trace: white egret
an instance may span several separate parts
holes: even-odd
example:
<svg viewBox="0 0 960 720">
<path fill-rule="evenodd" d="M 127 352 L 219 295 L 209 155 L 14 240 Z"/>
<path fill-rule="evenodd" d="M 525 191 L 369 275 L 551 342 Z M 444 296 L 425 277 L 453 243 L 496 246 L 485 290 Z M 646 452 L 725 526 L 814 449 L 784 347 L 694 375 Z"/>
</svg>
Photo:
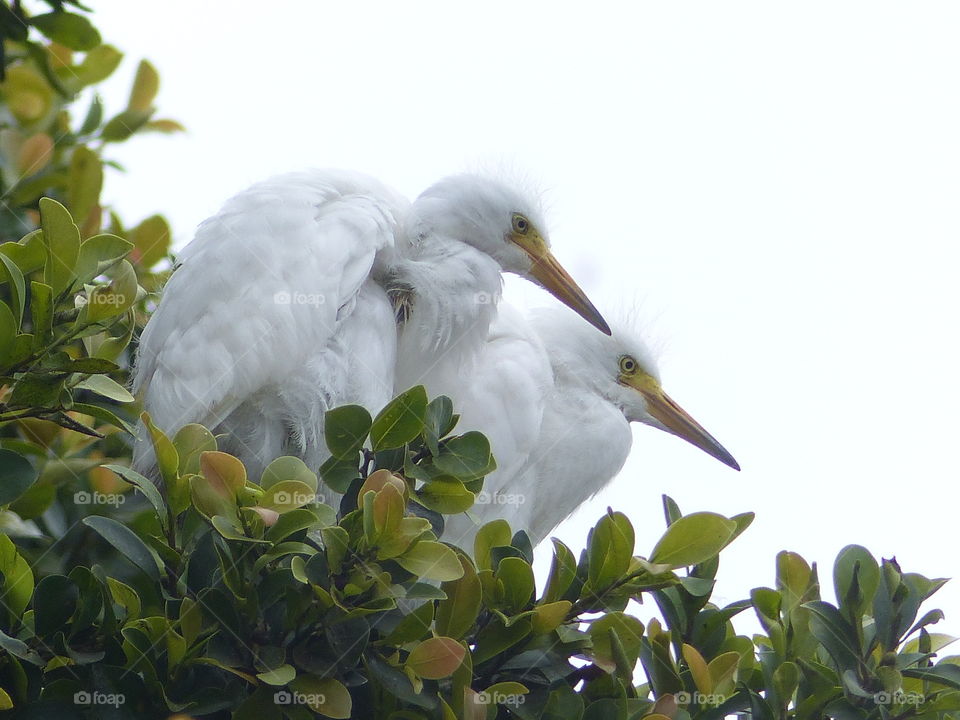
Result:
<svg viewBox="0 0 960 720">
<path fill-rule="evenodd" d="M 526 318 L 503 307 L 477 364 L 489 370 L 483 381 L 452 397 L 461 414 L 460 430 L 476 429 L 489 434 L 499 469 L 486 479 L 480 501 L 467 513 L 447 519 L 444 540 L 469 548 L 479 525 L 504 516 L 514 529 L 525 529 L 535 546 L 574 510 L 608 484 L 623 467 L 632 446 L 631 422 L 639 422 L 678 436 L 737 471 L 740 466 L 726 449 L 664 392 L 654 357 L 638 333 L 616 324 L 610 337 L 573 322 L 555 307 L 532 310 Z M 500 442 L 504 428 L 521 427 L 527 446 L 518 451 L 513 441 Z M 519 376 L 524 378 L 528 398 L 524 407 L 511 404 Z M 524 374 L 519 375 L 509 362 L 523 356 Z M 527 425 L 536 414 L 541 418 L 535 426 Z"/>
<path fill-rule="evenodd" d="M 133 385 L 158 427 L 169 434 L 188 423 L 202 423 L 223 436 L 222 447 L 242 458 L 253 478 L 275 457 L 294 453 L 316 469 L 327 455 L 323 437 L 323 412 L 341 404 L 358 403 L 375 413 L 397 391 L 415 383 L 423 369 L 466 365 L 483 346 L 501 292 L 502 272 L 514 272 L 544 287 L 605 333 L 610 331 L 587 297 L 553 257 L 536 205 L 502 183 L 474 175 L 453 176 L 430 187 L 411 205 L 397 193 L 370 177 L 345 171 L 311 171 L 282 175 L 255 185 L 227 201 L 221 210 L 202 224 L 183 253 L 141 338 Z M 135 450 L 135 464 L 146 471 L 154 462 L 149 443 L 142 434 Z M 404 383 L 395 385 L 398 315 Z"/>
</svg>

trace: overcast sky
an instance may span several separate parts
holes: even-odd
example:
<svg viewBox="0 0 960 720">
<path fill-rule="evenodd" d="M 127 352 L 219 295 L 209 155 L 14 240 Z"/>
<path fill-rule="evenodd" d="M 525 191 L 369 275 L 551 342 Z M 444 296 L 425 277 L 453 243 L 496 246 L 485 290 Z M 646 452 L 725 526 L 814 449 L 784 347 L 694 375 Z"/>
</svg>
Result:
<svg viewBox="0 0 960 720">
<path fill-rule="evenodd" d="M 738 474 L 674 437 L 637 426 L 633 453 L 620 477 L 555 533 L 577 550 L 607 505 L 628 513 L 637 529 L 637 553 L 648 554 L 663 528 L 660 494 L 670 493 L 685 511 L 758 512 L 755 524 L 724 556 L 717 599 L 733 602 L 754 586 L 773 584 L 775 552 L 788 548 L 821 563 L 821 579 L 829 588 L 835 552 L 854 541 L 927 576 L 957 575 L 959 362 L 957 336 L 960 205 L 960 5 L 950 2 L 850 2 L 518 3 L 214 2 L 90 0 L 105 38 L 130 54 L 106 95 L 108 109 L 121 110 L 139 56 L 150 58 L 163 76 L 158 107 L 190 128 L 187 136 L 138 138 L 113 153 L 131 172 L 110 178 L 106 195 L 130 222 L 160 209 L 168 215 L 182 246 L 198 223 L 238 189 L 274 173 L 296 168 L 336 166 L 368 171 L 412 196 L 445 174 L 485 164 L 503 165 L 531 175 L 547 193 L 554 252 L 604 311 L 639 304 L 646 331 L 663 350 L 660 363 L 665 389 L 732 451 L 744 469 Z M 960 634 L 960 577 L 941 592 L 936 604 L 948 613 L 942 630 Z M 519 304 L 547 304 L 552 299 L 521 281 L 510 281 L 507 298 Z"/>
</svg>

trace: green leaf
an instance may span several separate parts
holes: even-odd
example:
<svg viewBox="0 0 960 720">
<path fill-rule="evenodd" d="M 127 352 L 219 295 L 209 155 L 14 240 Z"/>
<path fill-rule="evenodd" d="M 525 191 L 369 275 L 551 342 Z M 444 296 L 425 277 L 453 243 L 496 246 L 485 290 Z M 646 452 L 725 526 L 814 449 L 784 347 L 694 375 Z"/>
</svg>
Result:
<svg viewBox="0 0 960 720">
<path fill-rule="evenodd" d="M 862 616 L 871 605 L 880 583 L 880 569 L 875 559 L 867 549 L 857 545 L 849 545 L 842 549 L 836 559 L 833 571 L 834 587 L 841 611 L 847 613 L 847 618 L 853 620 Z"/>
<path fill-rule="evenodd" d="M 145 544 L 135 533 L 125 526 L 111 518 L 100 516 L 88 516 L 83 519 L 83 523 L 94 530 L 119 551 L 153 580 L 158 581 L 160 577 L 160 566 L 158 560 Z"/>
<path fill-rule="evenodd" d="M 0 573 L 2 573 L 2 606 L 10 612 L 10 625 L 17 625 L 22 619 L 23 612 L 29 603 L 34 591 L 34 576 L 29 564 L 18 552 L 12 540 L 5 535 L 0 534 Z"/>
<path fill-rule="evenodd" d="M 325 412 L 324 427 L 325 439 L 328 449 L 335 458 L 356 462 L 357 455 L 366 440 L 372 426 L 372 419 L 369 412 L 360 405 L 346 405 Z"/>
<path fill-rule="evenodd" d="M 37 585 L 33 600 L 35 629 L 38 635 L 42 637 L 50 637 L 56 632 L 61 631 L 75 613 L 79 599 L 79 588 L 73 580 L 63 575 L 49 575 L 41 580 Z"/>
<path fill-rule="evenodd" d="M 318 488 L 318 480 L 316 474 L 311 471 L 301 459 L 291 456 L 282 456 L 272 461 L 265 469 L 261 477 L 260 485 L 265 491 L 284 481 L 294 481 L 306 485 L 314 494 Z"/>
<path fill-rule="evenodd" d="M 203 426 L 198 424 L 188 424 L 179 429 L 173 438 L 172 443 L 177 452 L 178 458 L 178 472 L 181 475 L 200 473 L 200 455 L 204 452 L 217 450 L 217 441 L 211 432 Z"/>
<path fill-rule="evenodd" d="M 159 88 L 159 76 L 155 68 L 147 60 L 141 60 L 134 81 L 128 103 L 128 110 L 146 112 L 150 111 Z"/>
<path fill-rule="evenodd" d="M 448 397 L 442 395 L 435 398 L 428 404 L 424 432 L 424 439 L 432 455 L 437 456 L 439 452 L 439 440 L 452 430 L 454 417 L 452 400 Z"/>
<path fill-rule="evenodd" d="M 104 375 L 93 375 L 86 378 L 74 386 L 75 388 L 88 390 L 102 396 L 121 403 L 129 403 L 134 401 L 135 399 L 124 387 L 115 381 Z"/>
<path fill-rule="evenodd" d="M 929 682 L 938 684 L 955 689 L 960 690 L 960 666 L 951 663 L 941 662 L 931 668 L 905 668 L 901 670 L 903 676 L 923 680 Z"/>
<path fill-rule="evenodd" d="M 413 440 L 421 434 L 425 423 L 427 400 L 426 392 L 423 386 L 416 386 L 399 395 L 393 400 L 377 415 L 372 424 L 370 434 L 373 450 L 377 452 L 386 449 L 398 448 Z"/>
<path fill-rule="evenodd" d="M 823 601 L 812 601 L 801 606 L 811 611 L 810 618 L 810 628 L 815 637 L 819 640 L 834 661 L 841 672 L 850 669 L 856 670 L 862 663 L 859 653 L 859 641 L 855 630 L 840 613 L 835 607 Z"/>
<path fill-rule="evenodd" d="M 72 69 L 72 79 L 82 86 L 86 86 L 96 84 L 104 80 L 114 72 L 123 58 L 123 54 L 111 45 L 100 45 L 87 52 L 82 62 Z M 81 134 L 92 132 L 99 124 L 98 120 L 91 128 L 86 121 L 81 129 Z"/>
<path fill-rule="evenodd" d="M 468 490 L 461 481 L 451 476 L 439 476 L 424 484 L 422 488 L 416 492 L 417 499 L 426 507 L 440 513 L 450 515 L 464 512 L 473 506 L 476 496 Z"/>
<path fill-rule="evenodd" d="M 497 519 L 486 524 L 478 530 L 474 543 L 474 557 L 478 570 L 485 570 L 492 569 L 491 558 L 491 551 L 492 547 L 508 546 L 511 541 L 511 531 L 508 521 L 501 519 Z"/>
<path fill-rule="evenodd" d="M 292 681 L 296 676 L 296 669 L 292 666 L 288 664 L 283 664 L 276 668 L 267 672 L 258 673 L 257 678 L 268 685 L 277 686 L 282 686 Z"/>
<path fill-rule="evenodd" d="M 0 253 L 0 282 L 5 276 L 10 288 L 10 299 L 13 304 L 12 314 L 15 321 L 14 330 L 19 332 L 21 325 L 26 299 L 26 292 L 24 276 L 20 269 L 15 262 L 4 254 Z"/>
<path fill-rule="evenodd" d="M 169 253 L 172 236 L 171 230 L 166 219 L 159 215 L 154 215 L 147 218 L 130 230 L 127 236 L 136 247 L 132 259 L 142 267 L 149 268 L 164 258 Z"/>
<path fill-rule="evenodd" d="M 53 310 L 53 288 L 45 283 L 31 281 L 31 314 L 34 338 L 34 348 L 38 349 L 45 346 L 52 330 Z"/>
<path fill-rule="evenodd" d="M 434 616 L 434 602 L 425 602 L 404 617 L 383 641 L 385 645 L 396 647 L 411 642 L 418 641 L 430 634 Z"/>
<path fill-rule="evenodd" d="M 448 677 L 458 668 L 463 661 L 466 654 L 466 648 L 460 643 L 452 638 L 446 637 L 435 637 L 424 641 L 418 645 L 410 652 L 405 665 L 418 676 L 422 678 L 436 680 Z"/>
<path fill-rule="evenodd" d="M 107 269 L 129 254 L 133 247 L 132 243 L 114 235 L 108 234 L 99 234 L 85 240 L 80 246 L 78 259 L 76 268 L 77 278 L 80 283 L 88 283 L 100 275 Z"/>
<path fill-rule="evenodd" d="M 567 616 L 572 608 L 572 602 L 564 600 L 539 604 L 534 608 L 531 618 L 532 630 L 535 634 L 545 634 L 553 631 L 565 621 Z"/>
<path fill-rule="evenodd" d="M 634 531 L 630 522 L 622 513 L 609 511 L 599 521 L 591 534 L 588 544 L 588 555 L 589 559 L 588 578 L 590 585 L 594 590 L 599 590 L 608 586 L 626 574 L 629 568 L 633 555 L 635 539 Z"/>
<path fill-rule="evenodd" d="M 435 541 L 421 540 L 411 549 L 396 559 L 401 566 L 418 577 L 442 581 L 456 580 L 464 574 L 458 555 L 445 545 Z"/>
<path fill-rule="evenodd" d="M 323 480 L 324 484 L 339 494 L 345 494 L 354 480 L 360 477 L 358 469 L 358 463 L 354 460 L 340 460 L 332 456 L 319 467 L 319 473 Z"/>
<path fill-rule="evenodd" d="M 660 539 L 650 557 L 650 562 L 666 565 L 673 569 L 695 565 L 716 556 L 727 543 L 737 529 L 737 523 L 716 513 L 698 512 L 677 519 Z"/>
<path fill-rule="evenodd" d="M 592 655 L 595 663 L 607 671 L 612 672 L 617 666 L 614 648 L 611 642 L 611 632 L 616 636 L 620 650 L 624 653 L 631 672 L 639 657 L 644 630 L 644 624 L 634 617 L 622 612 L 610 612 L 593 621 L 588 628 L 588 632 L 593 643 Z"/>
<path fill-rule="evenodd" d="M 0 367 L 4 367 L 16 361 L 13 357 L 18 325 L 16 318 L 6 303 L 0 302 Z"/>
<path fill-rule="evenodd" d="M 436 629 L 439 634 L 458 639 L 462 637 L 471 629 L 479 614 L 481 607 L 481 584 L 471 563 L 465 557 L 459 557 L 464 574 L 460 578 L 442 583 L 441 588 L 448 597 L 438 603 L 436 613 Z"/>
<path fill-rule="evenodd" d="M 535 583 L 532 567 L 523 559 L 515 557 L 505 557 L 498 563 L 494 578 L 502 582 L 504 600 L 509 610 L 515 614 L 523 611 L 532 598 L 535 588 Z"/>
<path fill-rule="evenodd" d="M 273 510 L 281 514 L 286 513 L 315 501 L 315 491 L 306 483 L 294 480 L 288 480 L 275 483 L 265 490 L 259 504 L 262 507 Z"/>
<path fill-rule="evenodd" d="M 150 118 L 152 111 L 125 110 L 108 121 L 101 131 L 101 139 L 106 142 L 118 142 L 126 140 L 146 124 Z"/>
<path fill-rule="evenodd" d="M 313 508 L 299 508 L 286 513 L 280 516 L 275 525 L 267 530 L 265 537 L 272 542 L 279 543 L 295 533 L 312 528 L 322 522 Z M 330 520 L 329 524 L 335 524 L 335 515 Z"/>
<path fill-rule="evenodd" d="M 113 276 L 110 284 L 96 286 L 88 294 L 85 317 L 88 322 L 95 323 L 121 315 L 134 306 L 138 295 L 138 284 L 136 272 L 131 264 L 126 260 L 120 260 L 111 271 Z"/>
<path fill-rule="evenodd" d="M 352 701 L 349 691 L 341 682 L 333 678 L 321 678 L 310 675 L 301 675 L 289 684 L 290 689 L 294 691 L 303 698 L 310 709 L 327 717 L 342 720 L 352 718 Z"/>
<path fill-rule="evenodd" d="M 141 602 L 139 597 L 134 589 L 122 582 L 111 577 L 107 577 L 107 583 L 109 590 L 114 602 L 123 607 L 126 613 L 126 620 L 131 620 L 139 618 L 141 610 Z"/>
<path fill-rule="evenodd" d="M 103 167 L 99 156 L 84 145 L 78 145 L 73 150 L 70 161 L 68 194 L 69 204 L 73 215 L 83 223 L 98 204 L 103 182 Z"/>
<path fill-rule="evenodd" d="M 230 454 L 218 451 L 207 451 L 201 453 L 199 460 L 201 473 L 218 495 L 227 498 L 235 499 L 244 487 L 247 480 L 246 471 L 241 461 Z"/>
<path fill-rule="evenodd" d="M 47 256 L 44 268 L 44 283 L 51 286 L 54 295 L 58 295 L 72 284 L 74 277 L 74 268 L 78 259 L 80 240 L 79 230 L 64 206 L 54 200 L 44 197 L 39 202 L 44 243 L 47 250 Z"/>
<path fill-rule="evenodd" d="M 496 467 L 492 459 L 489 442 L 481 432 L 471 431 L 445 442 L 440 450 L 440 454 L 434 458 L 434 465 L 441 471 L 465 481 L 477 479 L 486 475 Z"/>
<path fill-rule="evenodd" d="M 86 17 L 60 10 L 31 17 L 29 23 L 50 39 L 73 50 L 82 51 L 92 50 L 101 44 L 100 34 Z"/>
<path fill-rule="evenodd" d="M 6 505 L 13 501 L 21 495 L 37 481 L 38 473 L 28 460 L 12 450 L 0 449 L 0 505 Z"/>
<path fill-rule="evenodd" d="M 103 465 L 103 467 L 115 473 L 127 482 L 135 486 L 147 499 L 153 507 L 162 528 L 165 532 L 169 528 L 167 507 L 156 486 L 152 481 L 130 468 L 114 464 Z"/>
</svg>

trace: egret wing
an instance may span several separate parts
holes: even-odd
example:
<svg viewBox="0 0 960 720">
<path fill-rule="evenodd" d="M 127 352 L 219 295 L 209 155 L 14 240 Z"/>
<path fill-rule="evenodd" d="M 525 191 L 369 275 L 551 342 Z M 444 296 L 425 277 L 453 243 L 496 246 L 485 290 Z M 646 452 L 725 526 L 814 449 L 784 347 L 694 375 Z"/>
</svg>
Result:
<svg viewBox="0 0 960 720">
<path fill-rule="evenodd" d="M 266 385 L 300 369 L 311 357 L 323 352 L 353 310 L 362 285 L 380 269 L 382 258 L 390 255 L 407 202 L 373 178 L 347 172 L 313 171 L 283 175 L 258 184 L 230 199 L 216 215 L 203 223 L 184 252 L 141 339 L 133 384 L 134 392 L 143 393 L 144 405 L 160 428 L 170 432 L 187 423 L 196 422 L 214 427 L 243 402 Z"/>
</svg>

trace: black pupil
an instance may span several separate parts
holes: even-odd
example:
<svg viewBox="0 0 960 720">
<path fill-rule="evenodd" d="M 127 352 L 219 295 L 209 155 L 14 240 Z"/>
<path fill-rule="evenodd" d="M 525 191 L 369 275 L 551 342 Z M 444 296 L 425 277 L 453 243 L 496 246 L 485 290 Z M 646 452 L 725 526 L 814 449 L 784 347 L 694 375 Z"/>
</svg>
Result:
<svg viewBox="0 0 960 720">
<path fill-rule="evenodd" d="M 519 230 L 525 230 L 527 225 L 526 221 L 522 219 L 518 219 L 517 222 L 517 226 Z"/>
</svg>

